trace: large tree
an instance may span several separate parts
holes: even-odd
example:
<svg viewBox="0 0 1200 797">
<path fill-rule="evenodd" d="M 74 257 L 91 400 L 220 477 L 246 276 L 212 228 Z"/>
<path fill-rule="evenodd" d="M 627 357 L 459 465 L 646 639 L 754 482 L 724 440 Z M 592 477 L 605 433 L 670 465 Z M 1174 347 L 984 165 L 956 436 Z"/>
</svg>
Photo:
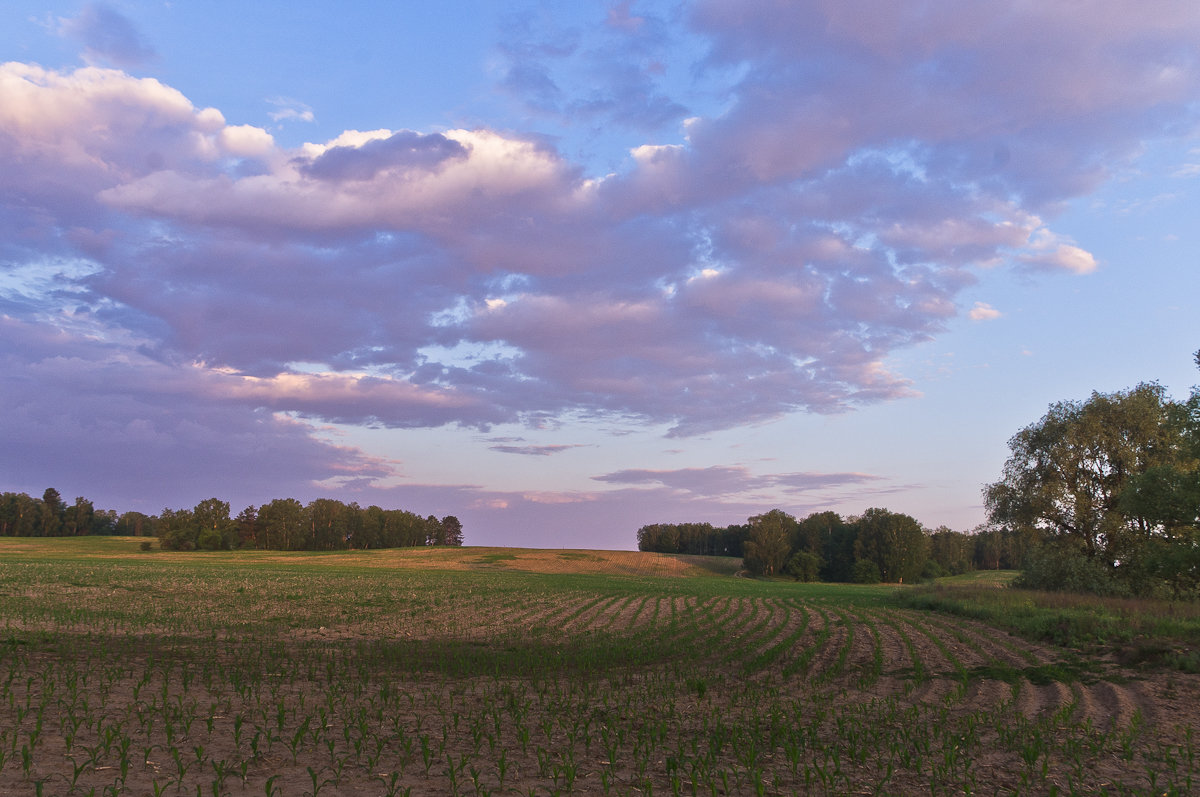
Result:
<svg viewBox="0 0 1200 797">
<path fill-rule="evenodd" d="M 1196 505 L 1187 506 L 1187 496 L 1197 483 L 1197 464 L 1194 435 L 1196 397 L 1184 406 L 1168 400 L 1161 385 L 1143 382 L 1134 388 L 1109 394 L 1095 393 L 1086 401 L 1069 401 L 1053 404 L 1043 418 L 1018 432 L 1009 442 L 1012 453 L 1004 467 L 1002 479 L 984 489 L 986 504 L 991 521 L 1013 529 L 1032 529 L 1111 567 L 1130 567 L 1150 542 L 1170 536 L 1183 527 L 1195 527 Z"/>
<path fill-rule="evenodd" d="M 237 539 L 236 527 L 230 516 L 230 504 L 215 497 L 200 501 L 193 509 L 192 518 L 196 528 L 196 547 L 208 550 L 220 550 L 232 548 Z"/>
<path fill-rule="evenodd" d="M 34 536 L 37 531 L 42 509 L 41 502 L 24 493 L 6 492 L 0 495 L 0 536 Z"/>
<path fill-rule="evenodd" d="M 854 545 L 856 559 L 874 562 L 884 582 L 918 581 L 928 556 L 929 540 L 919 522 L 910 516 L 879 508 L 872 508 L 867 510 L 855 523 L 857 533 Z"/>
<path fill-rule="evenodd" d="M 820 574 L 821 580 L 845 582 L 853 581 L 854 547 L 854 528 L 839 515 L 831 510 L 809 515 L 798 523 L 795 538 L 795 550 L 809 552 L 819 557 L 821 562 Z"/>
<path fill-rule="evenodd" d="M 463 542 L 463 529 L 461 521 L 455 516 L 449 515 L 442 519 L 441 524 L 441 538 L 438 544 L 453 546 L 462 546 Z"/>
<path fill-rule="evenodd" d="M 161 547 L 165 550 L 196 550 L 198 537 L 198 528 L 191 510 L 187 509 L 173 510 L 165 507 L 158 517 L 155 524 Z"/>
<path fill-rule="evenodd" d="M 38 535 L 45 537 L 61 535 L 67 507 L 58 490 L 48 487 L 43 493 L 39 523 Z"/>
<path fill-rule="evenodd" d="M 766 513 L 749 518 L 750 535 L 743 547 L 743 558 L 745 567 L 753 573 L 764 575 L 776 574 L 782 571 L 791 551 L 791 542 L 796 533 L 797 521 L 793 516 L 779 509 L 774 509 Z"/>
<path fill-rule="evenodd" d="M 270 501 L 259 509 L 257 523 L 261 547 L 269 549 L 292 550 L 303 547 L 304 526 L 304 505 L 295 498 L 283 498 Z"/>
<path fill-rule="evenodd" d="M 67 536 L 74 536 L 87 535 L 93 533 L 93 528 L 95 512 L 92 502 L 83 497 L 77 497 L 73 506 L 65 508 L 63 522 L 63 530 Z"/>
<path fill-rule="evenodd" d="M 974 548 L 974 541 L 970 535 L 952 530 L 945 526 L 941 526 L 932 532 L 929 538 L 929 557 L 941 569 L 950 574 L 960 574 L 972 569 Z"/>
</svg>

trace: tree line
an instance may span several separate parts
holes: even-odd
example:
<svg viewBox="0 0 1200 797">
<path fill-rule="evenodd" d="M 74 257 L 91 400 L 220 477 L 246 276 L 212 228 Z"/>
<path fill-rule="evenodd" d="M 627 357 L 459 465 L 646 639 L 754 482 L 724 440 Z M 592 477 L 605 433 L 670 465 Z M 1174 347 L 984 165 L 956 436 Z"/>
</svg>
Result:
<svg viewBox="0 0 1200 797">
<path fill-rule="evenodd" d="M 975 569 L 1011 568 L 1022 570 L 1014 585 L 1033 589 L 1074 591 L 1101 595 L 1200 600 L 1200 387 L 1182 401 L 1170 399 L 1161 385 L 1151 382 L 1110 393 L 1093 392 L 1088 399 L 1055 402 L 1039 420 L 1018 431 L 1008 442 L 1010 453 L 999 479 L 982 490 L 989 521 L 969 535 L 943 528 L 930 532 L 909 516 L 875 508 L 846 519 L 827 511 L 798 520 L 778 509 L 749 518 L 746 524 L 719 528 L 706 523 L 654 524 L 638 530 L 638 549 L 658 552 L 742 556 L 747 569 L 756 574 L 785 574 L 804 580 L 896 582 Z M 1200 350 L 1193 356 L 1200 367 Z"/>
<path fill-rule="evenodd" d="M 758 575 L 785 575 L 804 581 L 857 582 L 864 583 L 912 581 L 980 569 L 1012 569 L 1022 565 L 1034 540 L 1029 534 L 1002 528 L 983 527 L 968 535 L 943 526 L 929 531 L 911 516 L 874 507 L 860 515 L 845 518 L 829 510 L 798 519 L 780 508 L 748 518 L 747 523 L 715 528 L 711 523 L 665 523 L 645 525 L 637 531 L 638 550 L 670 553 L 742 557 L 746 570 Z"/>
<path fill-rule="evenodd" d="M 119 534 L 127 532 L 118 531 L 121 519 L 114 510 L 95 510 L 92 502 L 82 497 L 76 498 L 74 504 L 68 505 L 55 488 L 47 488 L 40 500 L 24 493 L 6 492 L 0 494 L 0 536 L 28 536 L 45 537 Z"/>
<path fill-rule="evenodd" d="M 165 509 L 157 516 L 132 511 L 120 514 L 111 510 L 95 510 L 91 501 L 80 496 L 69 506 L 56 489 L 48 488 L 40 500 L 23 493 L 0 493 L 0 536 L 23 536 L 46 537 L 94 535 L 112 535 L 157 537 L 162 548 L 170 550 L 226 550 L 240 548 L 283 550 L 326 550 L 410 547 L 433 545 L 462 546 L 464 529 L 456 516 L 423 516 L 409 511 L 366 506 L 323 498 L 304 504 L 293 498 L 275 499 L 259 507 L 250 506 L 231 517 L 229 503 L 216 498 L 205 499 L 190 509 Z"/>
</svg>

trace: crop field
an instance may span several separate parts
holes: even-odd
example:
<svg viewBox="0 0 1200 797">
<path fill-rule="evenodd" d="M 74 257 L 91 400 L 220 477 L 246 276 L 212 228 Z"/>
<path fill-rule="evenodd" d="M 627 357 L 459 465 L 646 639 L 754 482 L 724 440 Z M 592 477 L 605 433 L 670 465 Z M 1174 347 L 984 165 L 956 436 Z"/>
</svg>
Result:
<svg viewBox="0 0 1200 797">
<path fill-rule="evenodd" d="M 0 795 L 635 794 L 1188 794 L 1200 789 L 1199 677 L 1181 672 L 1127 670 L 1108 660 L 1026 641 L 974 619 L 901 607 L 893 588 L 775 583 L 733 577 L 736 562 L 634 553 L 477 549 L 311 554 L 140 552 L 135 538 L 0 541 Z"/>
</svg>

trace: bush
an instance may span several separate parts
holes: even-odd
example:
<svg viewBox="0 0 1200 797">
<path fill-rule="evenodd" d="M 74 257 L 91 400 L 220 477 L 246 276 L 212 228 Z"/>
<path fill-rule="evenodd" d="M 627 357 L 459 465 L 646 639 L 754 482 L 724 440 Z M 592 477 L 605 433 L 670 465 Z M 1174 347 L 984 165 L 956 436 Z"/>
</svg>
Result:
<svg viewBox="0 0 1200 797">
<path fill-rule="evenodd" d="M 784 568 L 784 572 L 798 581 L 805 582 L 813 582 L 819 580 L 819 573 L 823 563 L 822 558 L 813 553 L 805 551 L 798 551 L 790 557 Z"/>
<path fill-rule="evenodd" d="M 951 572 L 932 559 L 928 559 L 923 567 L 920 577 L 922 581 L 930 581 L 951 575 Z"/>
<path fill-rule="evenodd" d="M 1112 569 L 1103 562 L 1088 556 L 1083 551 L 1063 545 L 1047 544 L 1030 554 L 1025 568 L 1012 584 L 1015 588 L 1050 591 L 1061 591 L 1091 594 L 1106 597 L 1125 597 L 1131 594 L 1128 585 L 1117 579 Z"/>
<path fill-rule="evenodd" d="M 877 584 L 881 582 L 882 576 L 879 567 L 874 561 L 865 559 L 860 559 L 855 561 L 853 568 L 853 577 L 855 583 L 864 584 Z"/>
<path fill-rule="evenodd" d="M 142 541 L 139 546 L 141 551 L 150 551 L 152 548 L 152 543 L 149 541 Z"/>
<path fill-rule="evenodd" d="M 229 547 L 220 531 L 213 529 L 205 529 L 198 535 L 197 547 L 202 550 L 225 550 Z"/>
</svg>

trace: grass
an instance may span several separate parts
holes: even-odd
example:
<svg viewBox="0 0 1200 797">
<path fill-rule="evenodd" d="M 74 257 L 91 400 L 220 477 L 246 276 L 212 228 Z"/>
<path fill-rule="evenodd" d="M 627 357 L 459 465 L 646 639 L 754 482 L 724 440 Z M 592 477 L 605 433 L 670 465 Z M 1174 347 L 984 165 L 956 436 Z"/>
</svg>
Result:
<svg viewBox="0 0 1200 797">
<path fill-rule="evenodd" d="M 1164 666 L 1190 673 L 1200 672 L 1200 605 L 1152 599 L 1106 598 L 1066 593 L 996 588 L 992 585 L 982 586 L 958 577 L 954 580 L 944 580 L 931 587 L 921 587 L 898 594 L 898 600 L 909 607 L 944 612 L 973 618 L 1011 630 L 1029 639 L 1048 642 L 1081 651 L 1114 653 L 1123 663 Z"/>
<path fill-rule="evenodd" d="M 432 547 L 342 551 L 271 551 L 255 550 L 174 552 L 157 549 L 142 551 L 139 546 L 149 538 L 112 536 L 108 537 L 25 538 L 0 538 L 0 555 L 10 561 L 59 561 L 110 560 L 221 566 L 240 565 L 276 565 L 291 568 L 313 565 L 327 570 L 335 567 L 440 570 L 488 570 L 500 565 L 509 570 L 536 573 L 598 574 L 688 578 L 732 575 L 740 564 L 740 559 L 728 557 L 708 557 L 623 551 L 555 550 L 483 547 Z"/>
<path fill-rule="evenodd" d="M 979 570 L 937 579 L 935 583 L 941 586 L 967 586 L 990 587 L 1007 587 L 1019 574 L 1018 570 Z"/>
</svg>

